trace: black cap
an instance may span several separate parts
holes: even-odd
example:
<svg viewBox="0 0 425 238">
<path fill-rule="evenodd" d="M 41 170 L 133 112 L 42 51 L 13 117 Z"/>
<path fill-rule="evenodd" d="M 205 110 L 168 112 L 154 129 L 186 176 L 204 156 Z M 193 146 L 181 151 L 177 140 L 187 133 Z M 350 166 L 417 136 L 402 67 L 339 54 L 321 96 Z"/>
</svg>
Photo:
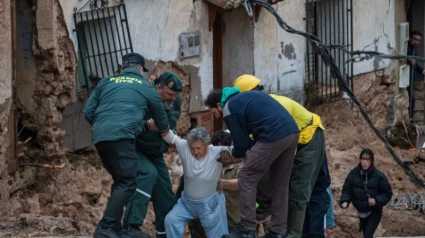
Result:
<svg viewBox="0 0 425 238">
<path fill-rule="evenodd" d="M 123 63 L 128 63 L 137 64 L 142 66 L 144 71 L 146 72 L 150 71 L 145 67 L 145 61 L 144 57 L 137 53 L 126 53 L 128 54 L 124 55 L 122 59 Z"/>
</svg>

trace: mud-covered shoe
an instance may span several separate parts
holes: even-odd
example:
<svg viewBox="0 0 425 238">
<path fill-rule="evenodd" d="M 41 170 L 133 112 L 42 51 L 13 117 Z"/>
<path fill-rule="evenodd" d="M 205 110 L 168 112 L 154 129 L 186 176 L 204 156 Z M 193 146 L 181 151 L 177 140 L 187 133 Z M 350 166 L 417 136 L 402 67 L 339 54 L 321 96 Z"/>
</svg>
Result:
<svg viewBox="0 0 425 238">
<path fill-rule="evenodd" d="M 120 237 L 112 228 L 108 228 L 102 229 L 101 227 L 97 227 L 93 236 L 95 238 L 120 238 Z"/>
<path fill-rule="evenodd" d="M 243 228 L 244 227 L 239 227 L 234 230 L 234 231 L 229 234 L 221 236 L 223 237 L 221 238 L 255 238 L 255 231 L 248 230 Z"/>
<path fill-rule="evenodd" d="M 149 234 L 144 233 L 139 227 L 133 226 L 129 226 L 129 228 L 127 229 L 123 229 L 122 234 L 123 232 L 122 238 L 150 238 Z"/>
</svg>

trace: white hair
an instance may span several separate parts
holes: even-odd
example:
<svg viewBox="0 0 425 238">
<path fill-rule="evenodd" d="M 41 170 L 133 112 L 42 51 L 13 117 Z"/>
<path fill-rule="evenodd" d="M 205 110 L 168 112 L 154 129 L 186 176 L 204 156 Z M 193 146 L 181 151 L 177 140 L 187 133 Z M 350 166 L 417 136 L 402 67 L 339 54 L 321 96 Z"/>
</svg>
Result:
<svg viewBox="0 0 425 238">
<path fill-rule="evenodd" d="M 206 129 L 202 127 L 198 127 L 200 128 L 193 128 L 192 131 L 191 129 L 187 135 L 187 140 L 189 145 L 197 141 L 201 141 L 205 144 L 209 144 L 210 140 L 209 134 L 208 133 Z"/>
</svg>

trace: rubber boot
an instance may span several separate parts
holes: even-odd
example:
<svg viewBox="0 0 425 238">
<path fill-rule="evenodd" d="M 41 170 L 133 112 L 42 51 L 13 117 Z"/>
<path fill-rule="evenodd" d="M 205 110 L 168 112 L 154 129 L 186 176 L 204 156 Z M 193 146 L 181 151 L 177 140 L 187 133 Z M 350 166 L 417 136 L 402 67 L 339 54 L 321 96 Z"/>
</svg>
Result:
<svg viewBox="0 0 425 238">
<path fill-rule="evenodd" d="M 305 216 L 305 209 L 297 209 L 289 207 L 288 217 L 287 232 L 287 233 L 285 237 L 288 238 L 297 238 L 301 237 L 302 230 Z"/>
</svg>

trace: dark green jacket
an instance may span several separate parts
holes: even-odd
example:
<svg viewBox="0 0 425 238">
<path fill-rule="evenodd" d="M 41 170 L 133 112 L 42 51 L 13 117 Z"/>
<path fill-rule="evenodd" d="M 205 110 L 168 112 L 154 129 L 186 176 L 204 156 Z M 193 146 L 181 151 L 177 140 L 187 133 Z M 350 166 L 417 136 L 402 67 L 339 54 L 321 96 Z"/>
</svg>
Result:
<svg viewBox="0 0 425 238">
<path fill-rule="evenodd" d="M 133 139 L 143 131 L 144 125 L 143 120 L 147 114 L 151 115 L 160 131 L 165 132 L 169 129 L 169 125 L 162 101 L 156 89 L 148 83 L 136 68 L 126 68 L 121 74 L 108 77 L 101 80 L 88 99 L 84 112 L 86 119 L 92 126 L 93 140 L 95 144 L 102 141 L 115 141 L 121 139 Z"/>
<path fill-rule="evenodd" d="M 163 156 L 163 153 L 167 152 L 170 146 L 161 138 L 160 132 L 156 131 L 145 131 L 137 137 L 136 142 L 136 149 L 141 152 L 149 156 L 157 157 L 159 156 Z M 181 100 L 179 95 L 174 102 L 172 107 L 166 111 L 170 125 L 170 130 L 176 130 L 177 121 L 180 115 L 181 109 Z M 145 118 L 147 120 L 150 118 L 148 114 Z"/>
</svg>

